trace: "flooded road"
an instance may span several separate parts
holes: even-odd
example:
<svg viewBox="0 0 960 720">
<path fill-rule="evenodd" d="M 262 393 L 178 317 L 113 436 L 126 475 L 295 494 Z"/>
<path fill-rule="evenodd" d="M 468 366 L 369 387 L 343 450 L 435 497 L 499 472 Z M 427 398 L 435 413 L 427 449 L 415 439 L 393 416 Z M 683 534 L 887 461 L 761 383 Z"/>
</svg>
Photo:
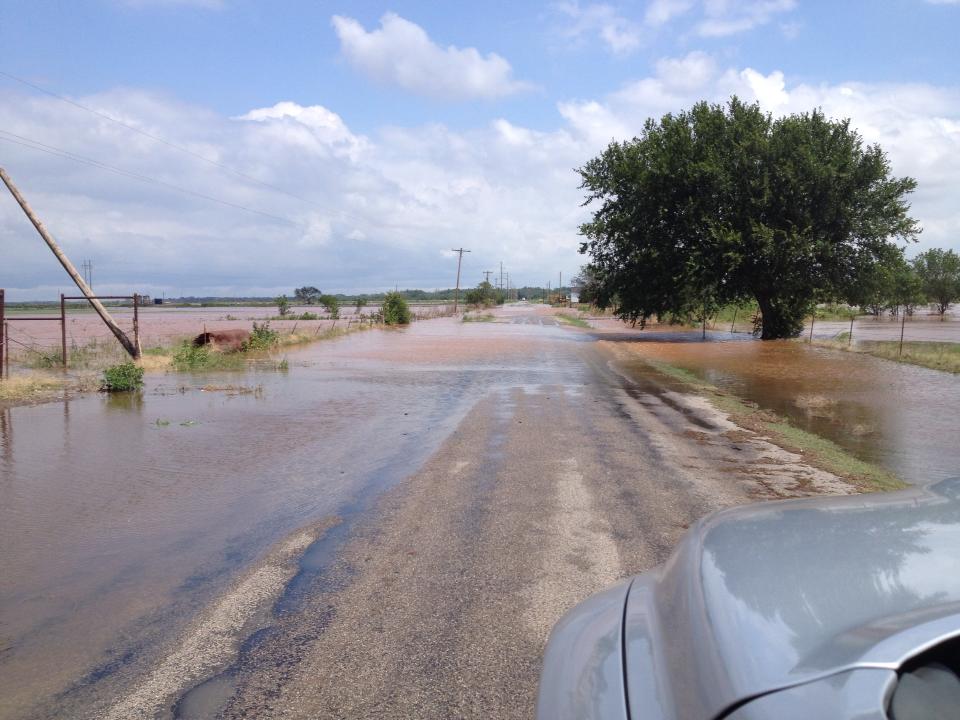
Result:
<svg viewBox="0 0 960 720">
<path fill-rule="evenodd" d="M 960 447 L 957 425 L 957 410 L 960 406 L 960 379 L 951 374 L 854 353 L 843 353 L 794 341 L 756 341 L 744 334 L 708 333 L 708 342 L 701 342 L 700 332 L 646 331 L 629 335 L 617 328 L 614 337 L 641 356 L 663 361 L 694 373 L 707 382 L 790 419 L 793 425 L 830 439 L 859 458 L 887 468 L 909 483 L 923 483 L 960 475 Z"/>
<path fill-rule="evenodd" d="M 433 319 L 402 330 L 371 330 L 287 353 L 289 372 L 253 366 L 243 373 L 153 376 L 140 396 L 88 397 L 0 412 L 0 718 L 67 717 L 529 717 L 542 646 L 551 625 L 566 608 L 611 581 L 662 562 L 687 525 L 709 510 L 759 499 L 851 490 L 844 483 L 737 429 L 700 400 L 653 376 L 642 364 L 616 363 L 589 331 L 559 326 L 546 310 L 506 307 L 493 323 Z M 710 343 L 712 366 L 697 367 L 691 343 L 643 343 L 643 351 L 704 373 L 710 380 L 781 405 L 813 424 L 865 426 L 854 445 L 866 453 L 876 438 L 921 431 L 892 416 L 898 397 L 872 385 L 891 364 L 828 372 L 831 360 L 796 344 Z M 797 367 L 814 363 L 802 391 L 811 397 L 840 383 L 846 394 L 834 407 L 812 399 L 797 414 Z M 940 385 L 930 392 L 952 403 L 956 390 Z"/>
<path fill-rule="evenodd" d="M 413 472 L 457 425 L 469 406 L 501 385 L 522 386 L 578 372 L 558 365 L 543 348 L 552 341 L 575 342 L 549 320 L 536 341 L 519 325 L 500 326 L 495 338 L 478 325 L 445 320 L 419 323 L 406 330 L 362 332 L 336 342 L 318 344 L 287 354 L 291 370 L 149 377 L 144 393 L 134 396 L 92 395 L 60 403 L 9 409 L 0 414 L 0 683 L 0 718 L 74 714 L 73 708 L 97 704 L 105 686 L 148 665 L 198 608 L 222 591 L 236 573 L 298 527 L 358 510 L 367 499 Z"/>
</svg>

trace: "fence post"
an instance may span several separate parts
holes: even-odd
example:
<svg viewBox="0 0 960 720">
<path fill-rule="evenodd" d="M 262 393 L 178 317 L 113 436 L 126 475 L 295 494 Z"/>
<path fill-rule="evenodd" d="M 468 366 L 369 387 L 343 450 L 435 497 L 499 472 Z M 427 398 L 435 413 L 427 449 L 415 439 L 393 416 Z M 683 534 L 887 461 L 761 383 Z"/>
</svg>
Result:
<svg viewBox="0 0 960 720">
<path fill-rule="evenodd" d="M 133 321 L 134 343 L 139 353 L 141 350 L 139 331 L 138 311 L 139 299 L 139 294 L 134 292 L 133 299 Z"/>
<path fill-rule="evenodd" d="M 810 333 L 809 337 L 808 344 L 812 344 L 813 335 L 815 319 L 815 309 L 811 316 L 811 324 Z"/>
<path fill-rule="evenodd" d="M 735 305 L 734 310 L 733 319 L 732 319 L 730 331 L 732 335 L 735 331 L 734 329 L 735 327 L 735 323 L 737 315 L 737 311 L 738 309 Z"/>
<path fill-rule="evenodd" d="M 900 341 L 899 345 L 898 358 L 902 357 L 902 352 L 904 336 L 905 322 L 906 316 L 906 312 L 904 311 L 902 316 Z"/>
<path fill-rule="evenodd" d="M 852 347 L 852 340 L 854 323 L 855 315 L 851 314 L 850 323 L 850 330 L 848 336 L 848 347 Z"/>
<path fill-rule="evenodd" d="M 61 338 L 62 362 L 63 370 L 66 371 L 68 367 L 68 362 L 66 336 L 65 309 L 65 297 L 64 293 L 61 293 L 60 303 L 61 323 Z"/>
<path fill-rule="evenodd" d="M 5 337 L 5 290 L 0 288 L 0 380 L 3 376 L 4 347 Z"/>
</svg>

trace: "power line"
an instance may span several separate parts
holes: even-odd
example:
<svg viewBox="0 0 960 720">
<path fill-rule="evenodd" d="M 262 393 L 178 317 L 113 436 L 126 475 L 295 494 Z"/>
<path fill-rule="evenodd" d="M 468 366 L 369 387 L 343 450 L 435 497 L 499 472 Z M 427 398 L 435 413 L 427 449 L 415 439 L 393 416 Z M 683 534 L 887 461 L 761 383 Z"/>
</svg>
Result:
<svg viewBox="0 0 960 720">
<path fill-rule="evenodd" d="M 0 130 L 0 135 L 5 135 L 10 137 L 0 137 L 0 140 L 83 164 L 112 172 L 129 178 L 156 185 L 233 208 L 259 215 L 296 227 L 301 225 L 286 218 L 191 190 L 145 175 L 115 167 L 91 158 L 86 157 L 15 134 L 4 130 Z"/>
<path fill-rule="evenodd" d="M 198 153 L 188 148 L 137 127 L 124 122 L 107 114 L 89 107 L 4 71 L 0 70 L 0 75 L 9 79 L 15 81 L 47 95 L 139 134 L 167 146 L 187 154 L 195 158 L 271 190 L 312 205 L 321 209 L 327 209 L 313 201 L 263 181 L 255 177 Z"/>
</svg>

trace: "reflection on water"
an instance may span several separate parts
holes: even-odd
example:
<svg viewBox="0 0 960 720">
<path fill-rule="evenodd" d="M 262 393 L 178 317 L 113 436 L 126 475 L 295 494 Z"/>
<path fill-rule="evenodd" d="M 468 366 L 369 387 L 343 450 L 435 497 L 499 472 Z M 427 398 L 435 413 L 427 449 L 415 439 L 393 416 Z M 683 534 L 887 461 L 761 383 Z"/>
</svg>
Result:
<svg viewBox="0 0 960 720">
<path fill-rule="evenodd" d="M 960 433 L 957 426 L 957 410 L 960 406 L 960 378 L 954 375 L 858 354 L 848 354 L 791 341 L 736 340 L 728 342 L 699 342 L 699 333 L 650 333 L 620 337 L 621 341 L 635 343 L 640 354 L 662 360 L 691 371 L 708 382 L 789 418 L 793 424 L 828 438 L 863 459 L 882 465 L 909 482 L 922 483 L 960 475 Z"/>
</svg>

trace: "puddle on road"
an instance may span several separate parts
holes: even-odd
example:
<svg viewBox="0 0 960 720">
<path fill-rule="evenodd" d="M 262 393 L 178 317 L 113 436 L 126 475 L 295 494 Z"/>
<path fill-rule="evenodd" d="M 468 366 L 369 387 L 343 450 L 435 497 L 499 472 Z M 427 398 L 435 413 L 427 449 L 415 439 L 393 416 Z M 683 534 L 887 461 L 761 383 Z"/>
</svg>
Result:
<svg viewBox="0 0 960 720">
<path fill-rule="evenodd" d="M 702 342 L 699 333 L 646 331 L 642 334 L 622 334 L 602 336 L 638 354 L 683 368 L 712 384 L 789 418 L 794 425 L 828 438 L 860 458 L 882 465 L 909 482 L 922 483 L 960 475 L 960 448 L 956 426 L 957 410 L 960 406 L 960 379 L 953 375 L 857 354 L 842 353 L 793 341 L 759 341 L 740 336 L 730 342 L 724 333 L 711 333 L 707 342 Z"/>
</svg>

